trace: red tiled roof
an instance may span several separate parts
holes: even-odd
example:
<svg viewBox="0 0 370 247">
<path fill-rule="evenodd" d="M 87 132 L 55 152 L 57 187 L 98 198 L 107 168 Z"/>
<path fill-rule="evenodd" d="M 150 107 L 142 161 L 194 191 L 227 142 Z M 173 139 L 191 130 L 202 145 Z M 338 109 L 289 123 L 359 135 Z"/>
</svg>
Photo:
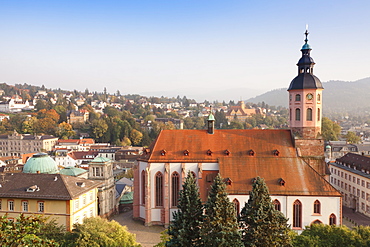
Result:
<svg viewBox="0 0 370 247">
<path fill-rule="evenodd" d="M 231 185 L 227 187 L 230 194 L 247 194 L 252 188 L 252 179 L 258 176 L 264 178 L 270 190 L 270 194 L 291 195 L 342 196 L 337 190 L 336 190 L 310 166 L 301 158 L 297 154 L 292 135 L 290 130 L 256 130 L 215 130 L 214 134 L 208 134 L 206 130 L 162 130 L 156 141 L 149 147 L 140 159 L 152 163 L 165 163 L 163 162 L 176 163 L 185 162 L 192 163 L 218 163 L 221 176 L 225 178 L 229 178 L 234 181 Z M 279 180 L 282 179 L 285 181 L 285 186 L 280 185 Z M 188 156 L 184 154 L 188 152 Z"/>
<path fill-rule="evenodd" d="M 234 182 L 229 186 L 227 186 L 228 193 L 233 194 L 248 194 L 252 189 L 253 179 L 258 176 L 264 178 L 271 195 L 282 195 L 333 196 L 340 196 L 341 194 L 336 190 L 311 167 L 298 157 L 285 158 L 281 157 L 265 157 L 261 158 L 253 157 L 246 157 L 237 159 L 221 158 L 219 160 L 219 171 L 222 177 L 229 178 Z M 284 185 L 279 184 L 281 179 L 285 181 Z"/>
<path fill-rule="evenodd" d="M 293 145 L 293 141 L 290 130 L 221 130 L 215 130 L 214 134 L 208 134 L 206 130 L 162 130 L 157 139 L 149 149 L 151 150 L 149 155 L 144 154 L 141 158 L 150 162 L 164 162 L 169 160 L 173 161 L 188 162 L 201 161 L 207 162 L 211 161 L 216 162 L 218 158 L 226 156 L 225 151 L 227 150 L 230 152 L 229 157 L 242 157 L 248 154 L 250 150 L 254 151 L 256 157 L 273 157 L 274 149 L 279 151 L 279 157 L 297 157 L 296 151 Z M 166 155 L 161 155 L 161 150 L 166 150 Z M 185 150 L 189 150 L 189 156 L 184 155 Z M 212 151 L 212 155 L 207 155 L 208 150 Z"/>
</svg>

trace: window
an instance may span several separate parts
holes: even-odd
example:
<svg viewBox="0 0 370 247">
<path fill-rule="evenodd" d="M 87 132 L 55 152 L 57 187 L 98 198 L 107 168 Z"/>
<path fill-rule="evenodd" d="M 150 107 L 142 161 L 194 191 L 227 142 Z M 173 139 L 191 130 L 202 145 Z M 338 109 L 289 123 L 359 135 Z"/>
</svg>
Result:
<svg viewBox="0 0 370 247">
<path fill-rule="evenodd" d="M 93 201 L 93 194 L 94 194 L 92 190 L 90 193 L 90 201 Z"/>
<path fill-rule="evenodd" d="M 93 176 L 99 177 L 103 176 L 102 168 L 100 167 L 94 167 L 92 168 L 93 170 Z"/>
<path fill-rule="evenodd" d="M 179 195 L 180 189 L 180 177 L 178 173 L 176 172 L 175 171 L 172 175 L 171 179 L 172 189 L 172 206 L 177 206 L 178 204 Z"/>
<path fill-rule="evenodd" d="M 362 199 L 365 199 L 365 192 L 363 191 L 361 191 L 361 195 Z"/>
<path fill-rule="evenodd" d="M 8 201 L 8 211 L 14 211 L 14 202 L 15 201 L 12 200 Z"/>
<path fill-rule="evenodd" d="M 361 190 L 357 189 L 357 194 L 358 198 L 360 195 L 360 191 Z"/>
<path fill-rule="evenodd" d="M 360 185 L 360 180 L 361 179 L 357 178 L 357 184 Z"/>
<path fill-rule="evenodd" d="M 75 210 L 78 210 L 79 208 L 79 201 L 80 200 L 76 199 L 75 204 Z"/>
<path fill-rule="evenodd" d="M 83 205 L 87 204 L 86 203 L 86 195 L 83 195 Z"/>
<path fill-rule="evenodd" d="M 2 210 L 2 200 L 0 198 L 0 210 Z"/>
<path fill-rule="evenodd" d="M 293 205 L 293 228 L 302 228 L 302 203 L 298 200 L 296 200 Z"/>
<path fill-rule="evenodd" d="M 314 214 L 321 214 L 321 204 L 319 200 L 316 200 L 314 203 Z"/>
<path fill-rule="evenodd" d="M 159 207 L 163 206 L 163 176 L 161 172 L 157 172 L 156 176 L 155 177 L 155 196 L 155 206 Z"/>
<path fill-rule="evenodd" d="M 22 211 L 24 212 L 28 212 L 28 201 L 22 201 Z"/>
<path fill-rule="evenodd" d="M 238 217 L 240 210 L 240 205 L 239 201 L 235 198 L 233 201 L 233 202 L 235 209 L 236 214 Z"/>
<path fill-rule="evenodd" d="M 364 188 L 365 186 L 365 181 L 363 180 L 361 180 L 361 184 Z"/>
<path fill-rule="evenodd" d="M 280 211 L 281 211 L 281 205 L 279 201 L 280 200 L 275 199 L 273 202 L 273 203 L 275 210 Z"/>
<path fill-rule="evenodd" d="M 352 176 L 350 175 L 348 175 L 348 180 L 352 181 L 350 180 L 352 180 Z"/>
<path fill-rule="evenodd" d="M 319 93 L 317 96 L 317 101 L 320 101 L 321 99 L 321 95 Z"/>
<path fill-rule="evenodd" d="M 301 95 L 300 94 L 296 94 L 295 97 L 295 101 L 301 101 Z"/>
<path fill-rule="evenodd" d="M 297 107 L 295 111 L 296 114 L 295 119 L 296 121 L 300 121 L 300 109 L 298 108 Z"/>
<path fill-rule="evenodd" d="M 44 205 L 45 207 L 44 203 L 45 202 L 38 202 L 38 212 L 44 212 Z"/>
<path fill-rule="evenodd" d="M 145 203 L 145 171 L 143 170 L 141 174 L 141 201 L 144 206 Z"/>
<path fill-rule="evenodd" d="M 331 214 L 329 218 L 329 225 L 336 225 L 336 218 L 335 214 Z"/>
<path fill-rule="evenodd" d="M 309 108 L 307 110 L 307 116 L 306 117 L 307 121 L 312 121 L 312 110 L 313 109 Z"/>
<path fill-rule="evenodd" d="M 318 112 L 317 117 L 317 121 L 320 121 L 321 115 L 320 117 L 321 112 L 320 114 L 320 108 L 318 108 L 317 111 Z"/>
</svg>

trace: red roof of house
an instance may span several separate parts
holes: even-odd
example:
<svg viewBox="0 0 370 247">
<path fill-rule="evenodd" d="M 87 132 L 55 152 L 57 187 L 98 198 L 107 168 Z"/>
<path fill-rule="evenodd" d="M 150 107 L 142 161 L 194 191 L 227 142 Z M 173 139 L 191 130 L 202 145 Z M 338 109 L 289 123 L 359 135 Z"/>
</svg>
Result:
<svg viewBox="0 0 370 247">
<path fill-rule="evenodd" d="M 206 130 L 163 130 L 149 149 L 145 150 L 143 156 L 139 159 L 152 163 L 218 163 L 220 175 L 224 178 L 230 178 L 233 182 L 227 188 L 230 194 L 247 194 L 252 188 L 252 179 L 258 176 L 264 178 L 272 194 L 295 195 L 340 196 L 342 195 L 333 187 L 310 166 L 301 158 L 297 154 L 294 144 L 294 140 L 290 130 L 254 130 L 215 130 L 214 134 L 208 134 Z M 284 185 L 280 183 L 283 179 Z"/>
<path fill-rule="evenodd" d="M 94 139 L 90 138 L 84 138 L 82 139 L 65 139 L 67 140 L 59 139 L 58 142 L 60 144 L 76 144 L 74 145 L 81 144 L 95 144 L 95 143 Z"/>
</svg>

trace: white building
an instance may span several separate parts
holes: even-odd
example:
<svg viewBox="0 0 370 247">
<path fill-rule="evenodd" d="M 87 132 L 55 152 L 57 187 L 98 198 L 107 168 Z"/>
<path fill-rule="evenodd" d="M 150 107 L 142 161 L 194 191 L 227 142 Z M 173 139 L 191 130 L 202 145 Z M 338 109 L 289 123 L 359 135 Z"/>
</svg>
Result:
<svg viewBox="0 0 370 247">
<path fill-rule="evenodd" d="M 343 205 L 370 217 L 370 158 L 365 156 L 360 155 L 351 153 L 347 153 L 346 155 L 329 164 L 329 166 L 331 173 L 330 180 L 331 184 L 343 194 L 344 198 Z"/>
</svg>

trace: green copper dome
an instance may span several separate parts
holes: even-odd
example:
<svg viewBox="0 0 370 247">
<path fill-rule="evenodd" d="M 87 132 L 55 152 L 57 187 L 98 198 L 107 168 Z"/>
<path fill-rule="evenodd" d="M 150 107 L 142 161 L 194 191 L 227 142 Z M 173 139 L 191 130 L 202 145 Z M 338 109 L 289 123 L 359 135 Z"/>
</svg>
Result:
<svg viewBox="0 0 370 247">
<path fill-rule="evenodd" d="M 208 120 L 211 121 L 215 121 L 215 119 L 212 113 L 210 113 L 208 117 Z"/>
<path fill-rule="evenodd" d="M 91 161 L 91 163 L 102 163 L 112 161 L 109 159 L 104 157 L 98 156 L 99 157 L 95 157 L 94 160 Z"/>
<path fill-rule="evenodd" d="M 57 165 L 55 161 L 49 156 L 45 153 L 36 153 L 38 154 L 34 154 L 31 158 L 29 158 L 24 166 L 23 171 L 23 173 L 39 173 L 52 174 L 59 173 Z"/>
<path fill-rule="evenodd" d="M 87 170 L 80 168 L 68 166 L 68 167 L 63 168 L 65 169 L 60 170 L 60 174 L 65 175 L 74 176 L 78 176 L 84 173 L 89 172 Z"/>
<path fill-rule="evenodd" d="M 307 43 L 305 43 L 302 47 L 301 51 L 302 50 L 312 50 L 311 46 Z"/>
</svg>

